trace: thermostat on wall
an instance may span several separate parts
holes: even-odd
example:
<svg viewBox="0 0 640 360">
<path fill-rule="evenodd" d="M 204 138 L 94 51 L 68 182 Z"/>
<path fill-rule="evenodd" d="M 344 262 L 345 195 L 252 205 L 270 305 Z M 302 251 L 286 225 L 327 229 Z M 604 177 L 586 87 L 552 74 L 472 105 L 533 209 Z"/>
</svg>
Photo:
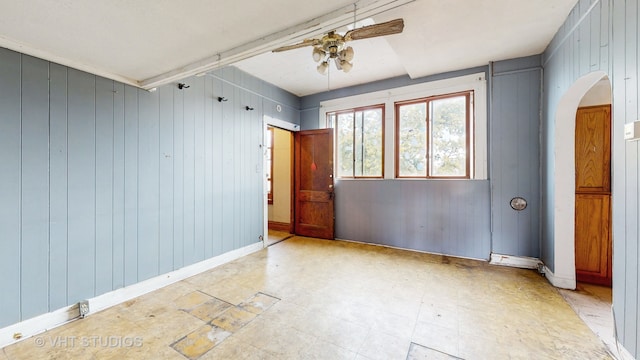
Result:
<svg viewBox="0 0 640 360">
<path fill-rule="evenodd" d="M 631 123 L 629 123 L 625 124 L 624 129 L 624 139 L 630 141 L 640 140 L 640 120 L 638 120 Z"/>
</svg>

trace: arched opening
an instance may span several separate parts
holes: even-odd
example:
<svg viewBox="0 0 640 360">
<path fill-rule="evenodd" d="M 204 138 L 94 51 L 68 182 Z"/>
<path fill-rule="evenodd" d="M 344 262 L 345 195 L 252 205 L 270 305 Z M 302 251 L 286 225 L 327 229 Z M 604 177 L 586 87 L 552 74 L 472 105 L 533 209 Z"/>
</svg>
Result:
<svg viewBox="0 0 640 360">
<path fill-rule="evenodd" d="M 554 185 L 553 214 L 554 222 L 554 270 L 552 284 L 558 287 L 569 289 L 576 289 L 575 242 L 575 141 L 576 113 L 583 100 L 599 97 L 606 93 L 610 104 L 611 90 L 610 80 L 604 71 L 596 71 L 588 74 L 576 80 L 563 96 L 558 104 L 555 120 L 554 169 L 553 181 Z"/>
</svg>

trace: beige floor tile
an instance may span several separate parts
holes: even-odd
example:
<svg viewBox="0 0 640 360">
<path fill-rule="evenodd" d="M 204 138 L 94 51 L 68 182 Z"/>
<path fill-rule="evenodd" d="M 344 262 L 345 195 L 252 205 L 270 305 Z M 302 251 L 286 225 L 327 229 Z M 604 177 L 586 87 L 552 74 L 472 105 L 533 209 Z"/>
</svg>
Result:
<svg viewBox="0 0 640 360">
<path fill-rule="evenodd" d="M 448 354 L 429 348 L 413 343 L 412 343 L 410 347 L 409 352 L 407 356 L 407 360 L 455 360 L 460 358 L 452 356 Z M 487 357 L 487 359 L 494 359 L 491 357 Z M 477 356 L 479 359 L 484 357 Z"/>
<path fill-rule="evenodd" d="M 257 294 L 238 305 L 240 308 L 252 313 L 256 314 L 260 314 L 272 306 L 280 300 L 275 297 L 265 294 L 261 293 L 257 293 Z"/>
<path fill-rule="evenodd" d="M 177 298 L 173 301 L 173 305 L 178 309 L 187 311 L 192 309 L 212 299 L 212 296 L 204 293 L 200 291 L 192 291 Z"/>
<path fill-rule="evenodd" d="M 206 353 L 197 360 L 275 360 L 279 360 L 275 356 L 267 352 L 256 347 L 240 341 L 237 337 L 232 335 L 223 342 Z"/>
<path fill-rule="evenodd" d="M 423 322 L 418 322 L 411 338 L 411 342 L 454 356 L 459 356 L 459 340 L 460 338 L 458 330 L 451 328 Z"/>
<path fill-rule="evenodd" d="M 240 308 L 232 307 L 234 308 L 230 308 L 216 317 L 210 323 L 221 328 L 231 333 L 235 333 L 250 322 L 256 317 L 256 314 L 247 311 Z"/>
<path fill-rule="evenodd" d="M 400 338 L 383 333 L 382 332 L 370 331 L 360 349 L 357 353 L 363 355 L 370 359 L 379 360 L 406 359 L 411 342 L 406 338 Z"/>
<path fill-rule="evenodd" d="M 217 345 L 223 342 L 231 333 L 216 326 L 207 325 L 202 326 L 195 331 L 189 334 L 172 345 L 175 350 L 189 359 L 197 359 Z"/>
<path fill-rule="evenodd" d="M 302 356 L 301 359 L 308 360 L 323 360 L 327 359 L 336 360 L 354 360 L 357 354 L 354 352 L 340 347 L 330 343 L 323 340 L 316 340 Z"/>
<path fill-rule="evenodd" d="M 225 311 L 233 307 L 233 305 L 223 301 L 216 298 L 213 298 L 205 302 L 188 311 L 190 314 L 201 320 L 205 322 L 209 322 L 218 316 Z"/>
<path fill-rule="evenodd" d="M 484 262 L 446 257 L 346 242 L 294 237 L 263 250 L 137 298 L 44 333 L 48 343 L 37 346 L 35 336 L 0 350 L 0 360 L 45 359 L 186 359 L 177 349 L 195 359 L 360 359 L 424 357 L 446 354 L 468 359 L 608 359 L 604 346 L 548 281 L 534 271 L 491 266 Z M 59 346 L 51 343 L 61 338 L 110 338 L 141 338 L 142 346 Z M 595 288 L 593 296 L 608 302 L 607 293 Z M 577 313 L 591 314 L 596 308 L 587 305 Z"/>
</svg>

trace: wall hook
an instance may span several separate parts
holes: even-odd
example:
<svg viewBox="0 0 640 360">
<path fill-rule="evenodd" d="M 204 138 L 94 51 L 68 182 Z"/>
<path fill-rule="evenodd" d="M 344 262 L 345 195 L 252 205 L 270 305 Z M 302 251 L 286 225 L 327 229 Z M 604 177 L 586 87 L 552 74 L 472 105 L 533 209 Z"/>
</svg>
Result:
<svg viewBox="0 0 640 360">
<path fill-rule="evenodd" d="M 229 100 L 225 97 L 219 97 L 217 98 L 219 102 L 225 102 Z"/>
<path fill-rule="evenodd" d="M 255 109 L 253 107 L 247 106 L 244 108 L 248 111 L 252 111 Z"/>
<path fill-rule="evenodd" d="M 183 83 L 178 83 L 178 87 L 180 90 L 188 88 L 190 88 L 190 86 Z"/>
</svg>

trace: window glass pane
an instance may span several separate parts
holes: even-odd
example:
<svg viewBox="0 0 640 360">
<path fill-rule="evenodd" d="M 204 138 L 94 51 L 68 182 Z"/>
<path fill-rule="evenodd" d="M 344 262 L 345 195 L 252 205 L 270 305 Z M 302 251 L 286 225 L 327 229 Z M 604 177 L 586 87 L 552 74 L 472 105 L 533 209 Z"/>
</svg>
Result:
<svg viewBox="0 0 640 360">
<path fill-rule="evenodd" d="M 381 108 L 364 110 L 361 114 L 362 121 L 361 148 L 362 147 L 360 165 L 361 163 L 361 175 L 372 177 L 379 177 L 383 176 L 383 118 L 383 112 Z"/>
<path fill-rule="evenodd" d="M 354 118 L 354 175 L 357 176 L 363 176 L 363 154 L 364 150 L 363 135 L 363 111 L 358 111 L 354 113 L 355 120 Z"/>
<path fill-rule="evenodd" d="M 400 104 L 398 114 L 398 152 L 397 156 L 399 176 L 404 176 L 408 177 L 417 176 L 426 176 L 426 152 L 427 148 L 426 139 L 426 102 L 401 105 Z"/>
<path fill-rule="evenodd" d="M 336 121 L 336 154 L 338 167 L 337 172 L 339 177 L 352 177 L 354 174 L 353 170 L 354 148 L 353 138 L 354 134 L 354 112 L 346 113 L 338 114 Z"/>
<path fill-rule="evenodd" d="M 434 100 L 430 102 L 430 117 L 431 121 L 430 148 L 431 159 L 430 166 L 430 176 L 458 177 L 467 175 L 466 172 L 466 96 L 457 96 L 455 97 Z"/>
</svg>

